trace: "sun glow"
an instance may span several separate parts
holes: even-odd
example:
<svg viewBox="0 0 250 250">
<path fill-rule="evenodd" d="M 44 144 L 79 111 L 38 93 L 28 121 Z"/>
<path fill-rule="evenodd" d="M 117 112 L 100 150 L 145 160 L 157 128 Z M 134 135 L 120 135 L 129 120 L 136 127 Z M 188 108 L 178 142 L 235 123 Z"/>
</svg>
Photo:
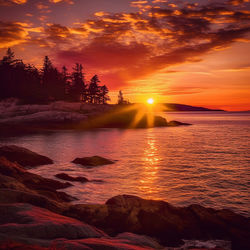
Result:
<svg viewBox="0 0 250 250">
<path fill-rule="evenodd" d="M 147 101 L 148 104 L 153 104 L 154 103 L 154 99 L 153 98 L 149 98 Z"/>
</svg>

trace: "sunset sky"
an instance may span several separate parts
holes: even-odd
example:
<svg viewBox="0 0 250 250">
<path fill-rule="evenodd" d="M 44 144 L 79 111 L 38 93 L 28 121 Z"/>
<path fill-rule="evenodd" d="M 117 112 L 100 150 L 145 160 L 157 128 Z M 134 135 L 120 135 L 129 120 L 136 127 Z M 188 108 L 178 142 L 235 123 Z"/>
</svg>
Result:
<svg viewBox="0 0 250 250">
<path fill-rule="evenodd" d="M 88 81 L 93 74 L 98 74 L 102 83 L 107 85 L 111 92 L 112 102 L 116 101 L 118 92 L 121 88 L 126 98 L 133 102 L 142 102 L 151 96 L 159 102 L 170 102 L 230 110 L 250 110 L 250 0 L 194 0 L 187 1 L 177 0 L 173 1 L 167 0 L 47 0 L 0 0 L 0 52 L 1 58 L 9 46 L 13 49 L 17 58 L 22 58 L 25 63 L 31 63 L 41 68 L 43 56 L 48 55 L 56 66 L 66 65 L 70 71 L 75 62 L 82 63 Z"/>
</svg>

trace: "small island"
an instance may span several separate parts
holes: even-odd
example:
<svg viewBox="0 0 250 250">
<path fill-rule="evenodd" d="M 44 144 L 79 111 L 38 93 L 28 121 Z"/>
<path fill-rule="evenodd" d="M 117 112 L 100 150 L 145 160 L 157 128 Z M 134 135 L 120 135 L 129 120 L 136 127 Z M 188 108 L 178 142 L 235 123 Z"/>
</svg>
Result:
<svg viewBox="0 0 250 250">
<path fill-rule="evenodd" d="M 64 129 L 85 130 L 101 128 L 120 128 L 124 129 L 135 128 L 143 128 L 162 127 L 186 125 L 190 124 L 173 121 L 168 122 L 165 118 L 154 114 L 151 107 L 154 103 L 153 99 L 149 98 L 145 104 L 132 104 L 128 101 L 124 99 L 122 91 L 119 91 L 117 104 L 107 104 L 110 99 L 107 85 L 101 85 L 98 75 L 94 75 L 89 82 L 85 79 L 82 64 L 76 63 L 70 74 L 64 66 L 61 71 L 54 66 L 48 56 L 45 56 L 42 69 L 40 71 L 34 66 L 24 64 L 22 60 L 16 59 L 13 51 L 9 48 L 0 63 L 1 80 L 0 91 L 0 110 L 2 111 L 0 117 L 0 126 L 2 134 L 29 132 L 37 132 L 47 130 L 60 130 Z"/>
</svg>

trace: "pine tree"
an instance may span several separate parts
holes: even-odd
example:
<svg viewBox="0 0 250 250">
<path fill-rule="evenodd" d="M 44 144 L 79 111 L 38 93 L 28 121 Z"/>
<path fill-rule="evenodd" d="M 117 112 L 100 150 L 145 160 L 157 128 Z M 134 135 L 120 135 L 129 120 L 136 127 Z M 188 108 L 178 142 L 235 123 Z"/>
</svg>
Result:
<svg viewBox="0 0 250 250">
<path fill-rule="evenodd" d="M 65 88 L 63 80 L 61 75 L 59 71 L 53 66 L 51 60 L 47 57 L 49 56 L 45 56 L 42 71 L 42 80 L 43 88 L 46 94 L 48 100 L 52 101 L 57 100 L 61 100 L 64 98 L 65 92 Z"/>
<path fill-rule="evenodd" d="M 106 85 L 102 86 L 100 88 L 100 103 L 102 104 L 106 104 L 107 102 L 108 100 L 109 102 L 110 98 L 108 95 L 109 90 L 108 89 Z"/>
<path fill-rule="evenodd" d="M 88 90 L 89 94 L 89 102 L 92 103 L 100 103 L 99 92 L 100 94 L 100 89 L 99 85 L 100 81 L 97 75 L 95 75 L 91 78 Z"/>
<path fill-rule="evenodd" d="M 64 99 L 68 97 L 70 89 L 70 76 L 66 67 L 64 66 L 63 65 L 61 75 L 64 87 L 65 98 Z"/>
<path fill-rule="evenodd" d="M 87 93 L 86 89 L 87 85 L 86 87 L 83 71 L 83 68 L 81 64 L 77 63 L 76 63 L 74 68 L 73 66 L 73 71 L 71 75 L 72 82 L 70 90 L 70 95 L 72 100 L 77 101 L 81 101 L 79 100 L 86 102 L 87 97 L 86 94 Z"/>
<path fill-rule="evenodd" d="M 124 100 L 122 91 L 120 89 L 118 96 L 118 102 L 116 103 L 120 104 L 124 104 Z"/>
<path fill-rule="evenodd" d="M 3 58 L 1 62 L 2 64 L 6 64 L 10 65 L 14 63 L 15 62 L 14 57 L 15 57 L 14 52 L 10 49 L 12 48 L 8 48 L 6 52 L 6 54 Z"/>
</svg>

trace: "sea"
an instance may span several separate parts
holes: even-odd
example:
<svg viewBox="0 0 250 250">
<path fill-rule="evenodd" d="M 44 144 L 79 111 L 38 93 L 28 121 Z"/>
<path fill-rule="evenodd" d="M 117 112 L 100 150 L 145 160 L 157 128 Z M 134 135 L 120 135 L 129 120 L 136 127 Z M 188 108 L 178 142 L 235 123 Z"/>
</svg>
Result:
<svg viewBox="0 0 250 250">
<path fill-rule="evenodd" d="M 0 137 L 0 145 L 12 144 L 25 147 L 36 152 L 49 157 L 54 160 L 54 164 L 42 166 L 32 169 L 31 171 L 42 176 L 56 179 L 55 175 L 59 173 L 66 173 L 71 176 L 86 176 L 90 181 L 85 183 L 73 182 L 73 186 L 62 190 L 79 199 L 73 203 L 104 203 L 110 198 L 117 195 L 126 194 L 135 195 L 146 199 L 163 200 L 177 206 L 186 206 L 192 204 L 197 204 L 218 209 L 229 209 L 246 216 L 250 216 L 250 113 L 232 112 L 166 112 L 159 114 L 169 120 L 176 120 L 192 124 L 192 126 L 164 127 L 143 129 L 101 129 L 90 131 L 62 131 L 6 137 Z M 115 164 L 89 168 L 84 167 L 71 162 L 77 157 L 93 156 L 98 155 L 113 160 Z"/>
</svg>

